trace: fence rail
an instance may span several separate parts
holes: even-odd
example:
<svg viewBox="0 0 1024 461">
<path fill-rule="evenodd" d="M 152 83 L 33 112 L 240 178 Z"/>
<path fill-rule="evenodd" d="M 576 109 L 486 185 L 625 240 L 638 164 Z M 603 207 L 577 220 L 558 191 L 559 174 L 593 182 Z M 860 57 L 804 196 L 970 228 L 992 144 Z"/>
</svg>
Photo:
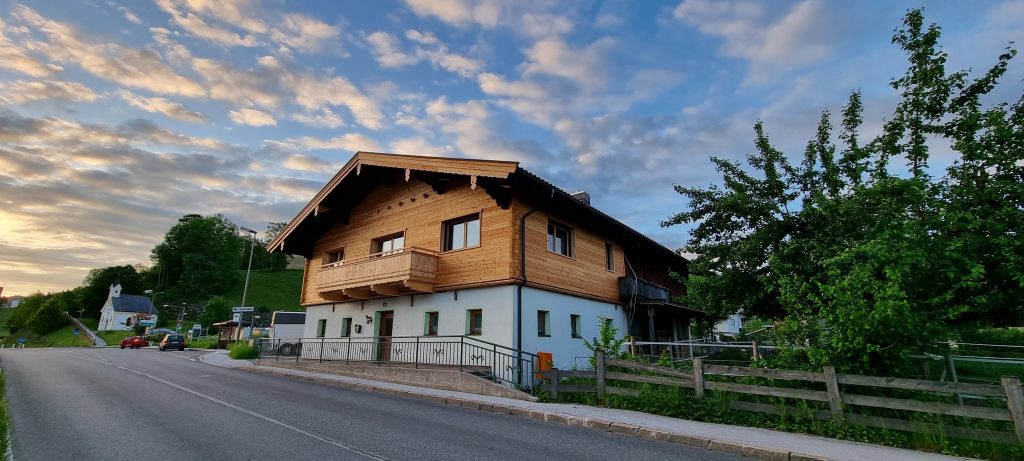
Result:
<svg viewBox="0 0 1024 461">
<path fill-rule="evenodd" d="M 292 339 L 264 338 L 258 344 L 261 358 L 280 360 L 357 363 L 378 365 L 409 366 L 416 368 L 454 369 L 474 374 L 496 382 L 533 393 L 536 376 L 535 369 L 538 364 L 537 355 L 466 336 L 391 336 L 387 337 L 299 338 Z"/>
<path fill-rule="evenodd" d="M 1024 393 L 1016 377 L 1003 377 L 1000 385 L 974 384 L 842 374 L 837 374 L 833 367 L 827 366 L 820 372 L 768 369 L 704 364 L 701 358 L 692 359 L 692 371 L 609 358 L 598 350 L 596 370 L 567 372 L 556 369 L 541 372 L 542 382 L 540 386 L 556 398 L 560 392 L 596 393 L 600 401 L 608 394 L 625 395 L 640 395 L 640 389 L 613 384 L 631 382 L 694 389 L 696 397 L 703 397 L 707 389 L 742 394 L 777 397 L 827 403 L 827 409 L 734 400 L 729 404 L 731 409 L 781 415 L 800 416 L 840 423 L 846 422 L 880 428 L 1008 444 L 1024 445 Z M 849 407 L 867 407 L 1007 422 L 1012 424 L 1013 431 L 1001 431 L 873 416 L 851 412 Z M 868 387 L 923 392 L 958 397 L 965 394 L 989 398 L 986 403 L 992 405 L 994 400 L 1005 400 L 1005 406 L 982 406 L 867 395 L 861 390 Z M 725 380 L 729 378 L 767 378 L 811 384 L 805 386 L 823 386 L 818 389 L 739 383 Z M 561 383 L 563 379 L 575 378 L 577 382 Z"/>
</svg>

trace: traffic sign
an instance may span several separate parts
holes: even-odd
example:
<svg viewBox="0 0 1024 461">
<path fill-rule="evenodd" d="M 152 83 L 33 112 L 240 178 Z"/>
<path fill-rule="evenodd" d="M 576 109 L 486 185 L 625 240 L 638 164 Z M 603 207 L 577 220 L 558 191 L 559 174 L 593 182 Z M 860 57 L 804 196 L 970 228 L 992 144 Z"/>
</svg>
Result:
<svg viewBox="0 0 1024 461">
<path fill-rule="evenodd" d="M 80 329 L 75 327 L 72 333 L 76 336 L 80 334 Z"/>
<path fill-rule="evenodd" d="M 232 310 L 233 313 L 249 312 L 253 312 L 254 311 L 254 307 L 250 306 L 239 306 L 237 307 L 233 307 Z"/>
<path fill-rule="evenodd" d="M 139 321 L 139 324 L 146 327 L 153 327 L 157 324 L 155 320 L 147 319 L 143 319 Z"/>
<path fill-rule="evenodd" d="M 241 320 L 241 313 L 234 313 L 233 316 L 232 322 L 240 324 Z"/>
<path fill-rule="evenodd" d="M 26 338 L 23 336 L 21 337 L 19 337 L 17 341 L 18 343 L 23 344 L 26 342 Z"/>
</svg>

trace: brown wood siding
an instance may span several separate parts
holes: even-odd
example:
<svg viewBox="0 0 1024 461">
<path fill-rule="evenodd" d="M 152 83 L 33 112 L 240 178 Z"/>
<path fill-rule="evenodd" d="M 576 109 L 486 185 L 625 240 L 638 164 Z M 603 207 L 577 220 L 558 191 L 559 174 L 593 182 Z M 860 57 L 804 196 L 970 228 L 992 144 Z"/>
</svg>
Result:
<svg viewBox="0 0 1024 461">
<path fill-rule="evenodd" d="M 405 233 L 404 247 L 418 247 L 438 252 L 435 290 L 440 291 L 470 284 L 477 285 L 492 282 L 508 282 L 512 278 L 509 247 L 513 244 L 514 214 L 509 210 L 503 210 L 480 188 L 473 190 L 467 182 L 441 195 L 436 194 L 430 186 L 414 179 L 408 182 L 400 182 L 391 187 L 379 186 L 351 211 L 348 225 L 338 223 L 316 241 L 312 259 L 307 263 L 303 289 L 303 305 L 328 302 L 319 296 L 316 287 L 317 274 L 322 261 L 322 255 L 327 251 L 344 247 L 345 259 L 368 257 L 371 253 L 371 241 L 376 238 L 401 232 Z M 480 246 L 471 248 L 441 253 L 442 223 L 447 220 L 473 214 L 481 213 Z"/>
<path fill-rule="evenodd" d="M 539 210 L 528 216 L 526 223 L 526 266 L 527 278 L 530 284 L 615 303 L 619 302 L 618 278 L 625 275 L 622 248 L 620 244 L 606 239 L 594 232 L 577 226 L 572 222 Z M 571 258 L 547 251 L 547 229 L 549 218 L 573 229 L 574 254 Z M 615 251 L 615 266 L 613 271 L 606 270 L 605 249 L 605 242 L 613 244 Z M 516 264 L 515 273 L 519 274 L 518 217 L 516 223 L 516 247 L 514 252 Z M 517 202 L 517 216 L 522 216 L 531 208 Z"/>
</svg>

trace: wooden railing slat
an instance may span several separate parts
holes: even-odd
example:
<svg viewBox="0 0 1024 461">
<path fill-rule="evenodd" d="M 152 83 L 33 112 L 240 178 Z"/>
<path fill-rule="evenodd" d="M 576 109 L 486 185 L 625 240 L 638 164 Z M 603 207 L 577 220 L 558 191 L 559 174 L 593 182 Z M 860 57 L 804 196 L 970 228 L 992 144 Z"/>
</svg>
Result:
<svg viewBox="0 0 1024 461">
<path fill-rule="evenodd" d="M 693 374 L 684 372 L 683 371 L 655 365 L 648 365 L 621 359 L 606 358 L 606 366 L 612 366 L 636 370 L 648 371 L 669 376 L 673 376 L 685 379 L 693 379 Z"/>
<path fill-rule="evenodd" d="M 951 393 L 963 393 L 994 397 L 1003 397 L 1004 393 L 1002 387 L 995 385 L 964 383 L 942 382 L 900 378 L 880 377 L 844 374 L 836 374 L 839 384 L 880 387 L 898 389 Z"/>
<path fill-rule="evenodd" d="M 824 382 L 825 379 L 822 373 L 805 371 L 758 368 L 718 365 L 704 365 L 704 374 L 744 376 L 749 376 L 792 380 L 818 382 Z"/>
<path fill-rule="evenodd" d="M 865 406 L 932 413 L 955 416 L 960 416 L 1003 421 L 1012 421 L 1012 416 L 1006 408 L 999 408 L 964 406 L 953 404 L 933 402 L 929 402 L 873 396 L 868 396 L 852 394 L 842 394 L 842 402 L 847 404 Z"/>
<path fill-rule="evenodd" d="M 819 391 L 800 389 L 780 388 L 715 381 L 705 381 L 705 388 L 748 394 L 772 396 L 777 397 L 783 397 L 828 402 L 828 394 L 824 391 Z"/>
<path fill-rule="evenodd" d="M 610 380 L 617 380 L 665 385 L 679 387 L 694 388 L 694 380 L 656 376 L 641 375 L 616 372 L 608 372 L 605 377 Z"/>
</svg>

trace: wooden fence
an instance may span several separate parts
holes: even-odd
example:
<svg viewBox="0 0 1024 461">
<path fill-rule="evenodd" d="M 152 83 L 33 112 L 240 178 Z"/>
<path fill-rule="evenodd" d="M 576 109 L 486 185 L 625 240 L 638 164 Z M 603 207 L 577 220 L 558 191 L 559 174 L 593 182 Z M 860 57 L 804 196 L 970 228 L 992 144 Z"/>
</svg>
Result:
<svg viewBox="0 0 1024 461">
<path fill-rule="evenodd" d="M 542 386 L 555 398 L 563 392 L 595 392 L 600 402 L 609 394 L 640 396 L 640 389 L 613 385 L 609 382 L 632 382 L 693 389 L 697 397 L 702 397 L 708 389 L 743 394 L 777 397 L 828 403 L 828 410 L 816 410 L 792 406 L 734 400 L 729 404 L 731 409 L 779 415 L 800 416 L 840 423 L 844 422 L 893 430 L 930 434 L 939 434 L 950 437 L 999 443 L 1024 445 L 1024 394 L 1019 379 L 1003 376 L 1001 385 L 960 383 L 844 374 L 838 374 L 832 366 L 825 366 L 821 372 L 769 369 L 703 364 L 702 358 L 694 358 L 692 371 L 609 358 L 599 351 L 596 358 L 596 371 L 565 371 L 554 369 L 541 372 L 544 379 Z M 1013 424 L 1014 432 L 999 431 L 865 415 L 848 411 L 848 406 L 869 407 L 1008 422 Z M 987 401 L 994 399 L 1005 400 L 1005 407 L 979 406 L 855 394 L 849 386 L 871 387 L 955 395 L 960 402 L 960 396 L 972 396 Z M 823 390 L 780 387 L 723 381 L 721 377 L 754 377 L 813 383 Z M 562 383 L 562 379 L 583 378 L 589 383 Z M 609 367 L 624 371 L 611 371 Z"/>
</svg>

